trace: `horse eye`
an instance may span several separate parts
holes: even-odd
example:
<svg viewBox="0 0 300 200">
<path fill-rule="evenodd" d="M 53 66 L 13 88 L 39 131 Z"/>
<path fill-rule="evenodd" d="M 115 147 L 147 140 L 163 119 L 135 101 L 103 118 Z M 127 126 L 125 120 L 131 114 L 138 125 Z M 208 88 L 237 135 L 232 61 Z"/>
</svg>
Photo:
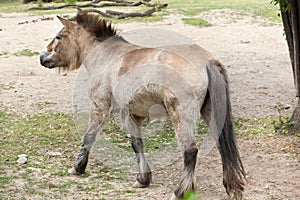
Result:
<svg viewBox="0 0 300 200">
<path fill-rule="evenodd" d="M 62 39 L 61 36 L 57 35 L 55 38 L 55 39 L 60 40 Z"/>
</svg>

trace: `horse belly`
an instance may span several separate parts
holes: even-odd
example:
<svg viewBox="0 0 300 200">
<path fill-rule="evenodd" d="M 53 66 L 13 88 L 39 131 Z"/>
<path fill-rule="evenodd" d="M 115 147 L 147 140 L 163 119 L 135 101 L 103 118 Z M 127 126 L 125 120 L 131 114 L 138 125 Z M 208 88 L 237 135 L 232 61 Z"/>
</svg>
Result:
<svg viewBox="0 0 300 200">
<path fill-rule="evenodd" d="M 156 85 L 152 85 L 144 86 L 135 91 L 131 96 L 131 97 L 127 105 L 130 113 L 137 116 L 142 117 L 149 117 L 149 112 L 154 105 L 163 105 L 163 100 L 162 89 L 160 86 Z"/>
</svg>

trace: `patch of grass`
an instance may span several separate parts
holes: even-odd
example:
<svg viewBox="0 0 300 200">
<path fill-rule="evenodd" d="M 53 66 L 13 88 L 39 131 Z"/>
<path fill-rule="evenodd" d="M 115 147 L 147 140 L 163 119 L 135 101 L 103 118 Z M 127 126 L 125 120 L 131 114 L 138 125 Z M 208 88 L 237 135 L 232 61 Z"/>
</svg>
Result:
<svg viewBox="0 0 300 200">
<path fill-rule="evenodd" d="M 95 172 L 97 176 L 93 177 L 96 179 L 101 178 L 105 180 L 110 180 L 114 179 L 114 180 L 118 179 L 122 180 L 124 179 L 123 174 L 119 171 L 112 168 L 108 166 L 106 166 L 101 163 L 98 162 L 100 161 L 95 161 L 95 166 L 99 166 L 100 168 Z"/>
<path fill-rule="evenodd" d="M 0 111 L 0 131 L 2 135 L 2 152 L 0 155 L 0 161 L 10 163 L 10 164 L 15 163 L 17 155 L 25 153 L 30 156 L 29 162 L 39 160 L 37 156 L 37 152 L 42 149 L 46 149 L 50 151 L 56 151 L 60 149 L 63 152 L 73 147 L 72 141 L 78 140 L 72 116 L 59 113 L 48 113 L 29 115 L 23 115 L 12 113 L 8 113 L 5 111 Z"/>
<path fill-rule="evenodd" d="M 279 11 L 279 7 L 272 4 L 270 4 L 270 0 L 223 0 L 191 0 L 187 1 L 173 0 L 166 1 L 161 1 L 161 3 L 168 3 L 168 7 L 165 9 L 158 8 L 158 11 L 153 14 L 155 15 L 148 17 L 123 19 L 119 20 L 111 20 L 116 23 L 137 22 L 150 22 L 161 21 L 165 17 L 171 14 L 182 14 L 186 16 L 194 16 L 204 11 L 214 10 L 229 9 L 238 11 L 238 14 L 245 13 L 252 15 L 255 17 L 261 17 L 277 21 L 281 21 L 281 17 L 278 17 Z M 9 13 L 16 12 L 18 13 L 23 12 L 30 7 L 39 7 L 55 5 L 57 6 L 63 4 L 62 1 L 56 1 L 59 3 L 38 3 L 22 4 L 20 0 L 12 1 L 0 1 L 0 13 Z M 67 9 L 50 10 L 32 11 L 28 12 L 33 15 L 61 14 L 72 13 L 76 14 L 77 10 L 73 8 L 65 8 Z M 143 12 L 150 8 L 141 6 L 137 8 L 133 8 L 133 12 Z M 72 2 L 75 0 L 65 0 Z M 106 9 L 115 9 L 109 7 Z M 79 3 L 86 3 L 84 2 L 76 2 Z"/>
<path fill-rule="evenodd" d="M 182 18 L 182 21 L 184 21 L 184 23 L 195 26 L 202 27 L 207 27 L 212 25 L 207 21 L 203 19 L 199 18 Z"/>
<path fill-rule="evenodd" d="M 0 56 L 4 56 L 9 54 L 6 52 L 0 52 Z"/>
<path fill-rule="evenodd" d="M 63 1 L 67 4 L 76 4 L 76 0 L 65 0 Z"/>
<path fill-rule="evenodd" d="M 98 186 L 95 184 L 89 184 L 85 185 L 78 185 L 77 187 L 79 191 L 91 191 L 95 190 Z"/>
<path fill-rule="evenodd" d="M 0 1 L 0 13 L 10 13 L 17 12 L 15 13 L 23 12 L 26 6 L 24 5 L 22 5 L 22 0 L 2 0 L 4 1 Z"/>
<path fill-rule="evenodd" d="M 44 2 L 42 0 L 38 0 L 37 3 L 37 5 L 39 8 L 44 7 Z"/>
<path fill-rule="evenodd" d="M 162 21 L 167 14 L 168 13 L 164 11 L 166 10 L 161 10 L 163 11 L 156 12 L 150 16 L 144 17 L 138 17 L 122 19 L 112 19 L 108 18 L 108 20 L 110 20 L 114 23 L 116 24 L 121 23 L 141 22 L 144 23 L 151 22 L 155 22 Z M 136 11 L 134 12 L 144 12 L 147 10 L 143 9 L 141 9 Z"/>
<path fill-rule="evenodd" d="M 234 119 L 234 125 L 236 134 L 244 136 L 255 137 L 275 137 L 277 133 L 278 134 L 287 134 L 288 128 L 292 125 L 288 123 L 290 116 L 281 116 L 281 114 L 278 118 L 278 116 L 273 116 L 261 118 L 258 118 L 254 117 L 249 119 L 247 118 L 240 118 Z M 297 136 L 297 133 L 293 135 Z"/>
<path fill-rule="evenodd" d="M 175 131 L 171 121 L 168 117 L 162 124 L 158 125 L 162 128 L 158 130 L 154 130 L 153 126 L 156 126 L 150 123 L 150 125 L 146 120 L 142 129 L 143 136 L 143 140 L 147 153 L 159 151 L 167 146 L 171 145 L 172 146 L 177 145 L 175 137 Z M 128 137 L 128 133 L 122 130 L 122 129 L 118 123 L 117 117 L 111 117 L 108 123 L 103 125 L 102 129 L 106 136 L 107 140 L 117 146 L 129 152 L 132 152 L 131 141 Z M 196 135 L 204 135 L 208 134 L 208 130 L 206 124 L 201 120 L 198 125 L 197 129 L 198 129 Z"/>
<path fill-rule="evenodd" d="M 88 168 L 88 172 L 80 176 L 70 176 L 67 172 L 67 168 L 73 165 L 74 157 L 73 153 L 79 151 L 80 139 L 76 132 L 73 120 L 73 116 L 60 113 L 45 113 L 30 115 L 23 115 L 15 113 L 10 113 L 3 108 L 0 112 L 0 132 L 1 136 L 0 145 L 0 199 L 18 199 L 20 194 L 29 198 L 33 197 L 41 199 L 65 199 L 70 194 L 78 191 L 87 198 L 95 198 L 95 195 L 101 195 L 101 198 L 110 198 L 112 193 L 118 197 L 118 194 L 129 196 L 136 191 L 126 188 L 122 188 L 121 184 L 118 185 L 118 181 L 128 181 L 122 172 L 110 167 L 106 166 L 97 159 L 91 159 Z M 279 121 L 278 117 L 254 118 L 249 119 L 239 118 L 234 120 L 235 130 L 239 137 L 249 138 L 250 137 L 272 137 L 274 142 L 278 133 L 274 133 L 274 124 Z M 171 142 L 174 138 L 174 130 L 169 119 L 168 119 L 159 134 L 152 134 L 145 140 L 149 143 L 146 150 L 158 151 L 163 143 Z M 115 144 L 128 142 L 128 149 L 132 150 L 130 146 L 130 140 L 117 124 L 115 119 L 111 119 L 106 128 L 107 134 Z M 55 157 L 45 156 L 37 152 L 44 149 L 51 151 L 58 151 L 63 155 Z M 24 153 L 28 155 L 28 162 L 24 165 L 20 165 L 16 164 L 17 155 Z M 200 121 L 196 138 L 208 133 L 207 127 Z M 194 198 L 194 194 L 185 197 L 190 200 Z M 22 183 L 22 187 L 16 188 L 16 183 Z"/>
<path fill-rule="evenodd" d="M 229 9 L 246 12 L 254 16 L 258 16 L 269 19 L 278 21 L 282 20 L 278 16 L 279 10 L 278 6 L 274 6 L 274 5 L 269 3 L 271 2 L 267 0 L 223 0 L 225 1 L 219 0 L 193 0 L 187 1 L 173 0 L 168 1 L 169 5 L 168 9 L 172 9 L 176 12 L 179 12 L 187 16 L 194 16 L 204 11 L 214 10 Z"/>
<path fill-rule="evenodd" d="M 0 188 L 5 185 L 13 183 L 13 180 L 17 178 L 16 176 L 1 176 L 0 174 Z"/>
<path fill-rule="evenodd" d="M 49 105 L 53 105 L 57 103 L 54 103 L 46 101 L 44 102 L 37 102 L 36 105 L 40 108 L 38 109 L 43 109 L 49 106 Z"/>
<path fill-rule="evenodd" d="M 236 134 L 240 135 L 249 136 L 261 136 L 267 133 L 267 134 L 271 136 L 272 135 L 275 133 L 273 124 L 276 119 L 275 117 L 259 118 L 254 117 L 250 119 L 246 118 L 240 118 L 234 119 L 234 125 Z"/>
<path fill-rule="evenodd" d="M 15 84 L 13 82 L 9 84 L 0 83 L 0 93 L 1 91 L 2 90 L 8 90 L 16 88 L 12 85 Z"/>
<path fill-rule="evenodd" d="M 51 3 L 44 3 L 40 0 L 39 0 L 36 2 L 32 2 L 27 4 L 23 4 L 22 1 L 23 0 L 3 0 L 5 1 L 0 1 L 0 13 L 19 13 L 26 12 L 26 10 L 32 7 L 38 7 L 51 6 L 55 5 L 58 6 L 63 4 L 63 1 L 58 1 Z M 65 8 L 67 9 L 49 10 L 31 11 L 28 13 L 35 15 L 58 14 L 62 14 L 74 12 L 75 14 L 77 10 L 73 8 Z M 71 1 L 73 0 L 69 0 Z"/>
<path fill-rule="evenodd" d="M 24 49 L 24 50 L 14 53 L 15 56 L 28 56 L 29 57 L 39 55 L 39 52 L 33 51 L 28 49 Z"/>
<path fill-rule="evenodd" d="M 17 193 L 21 192 L 26 196 L 43 196 L 49 198 L 47 190 L 54 187 L 53 192 L 63 193 L 67 193 L 71 183 L 66 180 L 54 184 L 48 181 L 48 178 L 41 178 L 46 174 L 50 174 L 58 180 L 63 176 L 68 176 L 67 170 L 66 166 L 71 166 L 74 159 L 73 152 L 79 149 L 80 139 L 76 132 L 72 115 L 57 113 L 45 113 L 30 115 L 25 115 L 14 113 L 10 113 L 6 110 L 0 109 L 0 130 L 1 138 L 0 143 L 1 147 L 0 152 L 0 169 L 3 169 L 3 173 L 0 174 L 0 199 L 14 198 Z M 28 155 L 28 160 L 26 164 L 20 165 L 16 163 L 18 154 L 24 154 Z M 53 157 L 47 156 L 39 153 L 42 150 L 53 152 L 60 152 L 61 156 Z M 20 182 L 24 185 L 20 190 L 16 191 L 15 182 Z M 7 190 L 7 186 L 12 189 Z M 56 199 L 53 195 L 52 199 Z"/>
<path fill-rule="evenodd" d="M 188 9 L 185 10 L 185 9 L 182 11 L 180 12 L 186 16 L 194 16 L 200 14 L 202 12 L 211 10 L 208 8 L 204 8 L 204 7 L 202 8 Z"/>
<path fill-rule="evenodd" d="M 182 200 L 197 200 L 201 199 L 200 196 L 196 195 L 194 192 L 190 191 L 186 192 L 185 192 L 183 197 Z"/>
</svg>

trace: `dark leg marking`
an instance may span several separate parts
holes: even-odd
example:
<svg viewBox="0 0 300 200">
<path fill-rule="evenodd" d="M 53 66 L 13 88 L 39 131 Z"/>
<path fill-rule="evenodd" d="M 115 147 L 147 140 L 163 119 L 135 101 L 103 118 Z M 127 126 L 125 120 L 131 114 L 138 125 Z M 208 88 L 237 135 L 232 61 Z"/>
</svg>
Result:
<svg viewBox="0 0 300 200">
<path fill-rule="evenodd" d="M 152 179 L 152 175 L 151 170 L 149 166 L 146 158 L 144 154 L 144 145 L 142 140 L 143 139 L 138 137 L 132 136 L 131 139 L 132 143 L 132 147 L 134 151 L 136 154 L 137 161 L 139 170 L 139 174 L 137 176 L 137 180 L 141 185 L 138 186 L 142 187 L 146 187 L 151 183 Z"/>
<path fill-rule="evenodd" d="M 177 198 L 182 198 L 185 192 L 189 191 L 190 190 L 195 190 L 194 175 L 195 168 L 196 164 L 198 150 L 195 144 L 193 143 L 189 148 L 185 150 L 184 155 L 184 174 L 182 179 L 180 183 L 178 188 L 174 193 Z"/>
<path fill-rule="evenodd" d="M 88 161 L 89 152 L 87 148 L 83 146 L 81 149 L 76 161 L 74 165 L 74 168 L 78 174 L 83 174 L 85 171 Z"/>
</svg>

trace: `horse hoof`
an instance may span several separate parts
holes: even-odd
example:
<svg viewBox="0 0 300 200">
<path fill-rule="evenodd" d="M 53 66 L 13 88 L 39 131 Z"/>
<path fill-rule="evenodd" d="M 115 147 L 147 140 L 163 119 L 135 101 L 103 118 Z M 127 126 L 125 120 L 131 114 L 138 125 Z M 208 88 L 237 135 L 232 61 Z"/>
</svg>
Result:
<svg viewBox="0 0 300 200">
<path fill-rule="evenodd" d="M 140 183 L 137 181 L 135 181 L 135 183 L 133 185 L 134 188 L 144 188 L 147 186 Z"/>
<path fill-rule="evenodd" d="M 243 195 L 242 191 L 236 191 L 238 192 L 233 193 L 235 192 L 230 192 L 229 194 L 230 200 L 242 200 L 243 199 Z"/>
<path fill-rule="evenodd" d="M 79 175 L 81 174 L 77 172 L 73 166 L 72 168 L 68 170 L 68 173 L 74 175 Z"/>
<path fill-rule="evenodd" d="M 171 200 L 178 200 L 178 199 L 174 193 L 173 193 L 170 199 Z"/>
</svg>

